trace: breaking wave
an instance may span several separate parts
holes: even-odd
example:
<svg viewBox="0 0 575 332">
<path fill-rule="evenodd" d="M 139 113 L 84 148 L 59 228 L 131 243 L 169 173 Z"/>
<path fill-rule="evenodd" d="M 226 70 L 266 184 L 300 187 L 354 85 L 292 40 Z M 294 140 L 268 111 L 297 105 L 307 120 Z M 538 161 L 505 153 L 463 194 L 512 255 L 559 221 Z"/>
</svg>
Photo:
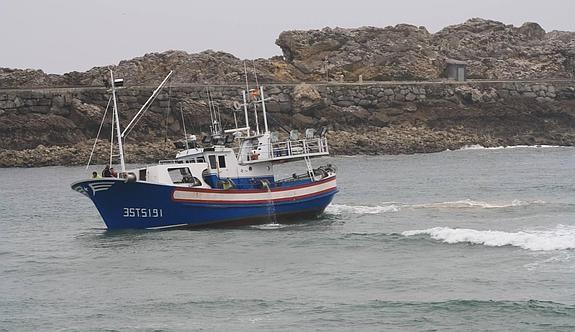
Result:
<svg viewBox="0 0 575 332">
<path fill-rule="evenodd" d="M 326 208 L 325 212 L 329 214 L 339 215 L 344 213 L 355 214 L 376 214 L 392 212 L 398 212 L 400 209 L 400 207 L 394 204 L 375 206 L 353 205 L 335 204 L 331 204 Z"/>
<path fill-rule="evenodd" d="M 505 149 L 526 148 L 558 148 L 562 146 L 550 145 L 521 145 L 507 146 L 489 147 L 485 147 L 481 145 L 468 145 L 459 149 L 459 151 L 464 150 L 500 150 Z"/>
<path fill-rule="evenodd" d="M 492 209 L 508 208 L 542 204 L 547 203 L 539 200 L 530 201 L 514 200 L 510 202 L 492 203 L 467 199 L 463 200 L 432 203 L 420 204 L 385 203 L 373 206 L 359 205 L 332 204 L 327 207 L 325 211 L 329 214 L 339 215 L 344 214 L 380 214 L 384 213 L 397 212 L 404 209 L 461 209 L 471 208 Z"/>
<path fill-rule="evenodd" d="M 285 224 L 271 223 L 266 223 L 268 224 L 251 225 L 250 227 L 255 229 L 266 230 L 275 230 L 284 228 L 290 226 Z"/>
<path fill-rule="evenodd" d="M 464 200 L 443 202 L 436 203 L 422 204 L 412 205 L 412 207 L 417 208 L 481 208 L 490 209 L 505 208 L 523 206 L 533 205 L 540 204 L 545 204 L 545 202 L 538 200 L 532 201 L 528 201 L 514 200 L 508 203 L 491 203 L 480 201 L 476 201 L 469 199 Z"/>
<path fill-rule="evenodd" d="M 554 229 L 546 230 L 528 230 L 516 232 L 493 231 L 491 230 L 484 231 L 469 229 L 463 229 L 444 227 L 439 227 L 423 230 L 416 230 L 401 232 L 403 236 L 410 237 L 420 235 L 427 235 L 435 240 L 450 244 L 463 243 L 477 244 L 494 247 L 509 246 L 519 247 L 527 250 L 538 251 L 549 251 L 575 249 L 575 226 L 570 226 L 558 224 Z"/>
</svg>

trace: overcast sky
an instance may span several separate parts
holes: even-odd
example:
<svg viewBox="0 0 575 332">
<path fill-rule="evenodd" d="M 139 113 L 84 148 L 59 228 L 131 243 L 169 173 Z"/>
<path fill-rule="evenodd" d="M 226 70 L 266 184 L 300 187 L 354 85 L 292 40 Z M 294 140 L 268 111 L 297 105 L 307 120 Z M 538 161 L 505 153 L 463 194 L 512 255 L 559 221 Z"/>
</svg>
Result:
<svg viewBox="0 0 575 332">
<path fill-rule="evenodd" d="M 195 52 L 210 49 L 229 52 L 241 58 L 269 57 L 281 54 L 281 49 L 274 43 L 281 31 L 297 29 L 320 29 L 327 26 L 334 27 L 385 26 L 406 23 L 425 26 L 432 33 L 448 25 L 459 24 L 472 17 L 488 18 L 516 25 L 529 21 L 539 22 L 545 30 L 575 30 L 575 0 L 351 0 L 285 0 L 281 1 L 267 0 L 206 0 L 200 1 L 180 0 L 0 0 L 0 67 L 19 68 L 38 68 L 50 73 L 62 73 L 76 70 L 83 71 L 98 66 L 112 64 L 151 52 L 160 52 L 171 49 Z"/>
</svg>

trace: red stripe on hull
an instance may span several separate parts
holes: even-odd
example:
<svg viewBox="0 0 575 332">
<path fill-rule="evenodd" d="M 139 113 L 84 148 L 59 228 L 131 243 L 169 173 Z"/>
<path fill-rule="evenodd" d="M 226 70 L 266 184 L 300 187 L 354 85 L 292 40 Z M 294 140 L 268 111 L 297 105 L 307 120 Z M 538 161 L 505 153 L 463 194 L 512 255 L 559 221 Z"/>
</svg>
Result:
<svg viewBox="0 0 575 332">
<path fill-rule="evenodd" d="M 273 202 L 279 202 L 294 201 L 320 195 L 329 192 L 338 190 L 335 186 L 321 191 L 299 196 L 290 197 L 273 199 L 269 200 L 263 199 L 265 200 L 221 200 L 205 200 L 183 199 L 175 199 L 172 194 L 172 200 L 178 202 L 203 203 L 231 204 L 253 204 Z"/>
</svg>

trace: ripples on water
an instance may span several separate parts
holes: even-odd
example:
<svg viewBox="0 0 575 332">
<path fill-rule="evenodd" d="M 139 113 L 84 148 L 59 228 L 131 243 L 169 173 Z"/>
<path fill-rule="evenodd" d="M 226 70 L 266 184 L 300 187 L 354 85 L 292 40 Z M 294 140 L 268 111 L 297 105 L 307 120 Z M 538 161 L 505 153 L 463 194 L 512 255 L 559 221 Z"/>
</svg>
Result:
<svg viewBox="0 0 575 332">
<path fill-rule="evenodd" d="M 575 330 L 575 149 L 558 147 L 501 149 L 470 148 L 466 150 L 424 155 L 371 157 L 341 157 L 327 160 L 339 166 L 338 181 L 341 191 L 321 219 L 293 224 L 270 224 L 227 229 L 107 232 L 91 202 L 69 189 L 69 183 L 90 173 L 81 168 L 0 169 L 0 330 L 177 330 L 342 330 Z M 291 169 L 284 166 L 280 171 L 291 174 Z"/>
</svg>

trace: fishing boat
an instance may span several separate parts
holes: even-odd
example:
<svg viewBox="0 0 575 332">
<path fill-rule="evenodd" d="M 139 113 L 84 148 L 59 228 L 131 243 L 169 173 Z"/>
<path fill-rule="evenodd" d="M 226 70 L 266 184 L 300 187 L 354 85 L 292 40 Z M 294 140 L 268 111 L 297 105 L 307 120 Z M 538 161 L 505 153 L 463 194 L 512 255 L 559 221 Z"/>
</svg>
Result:
<svg viewBox="0 0 575 332">
<path fill-rule="evenodd" d="M 263 86 L 242 92 L 243 102 L 234 102 L 234 114 L 243 112 L 244 124 L 240 127 L 236 117 L 235 128 L 223 130 L 218 112 L 210 101 L 211 133 L 203 137 L 199 143 L 193 134 L 177 144 L 183 149 L 172 160 L 162 160 L 153 165 L 127 170 L 124 161 L 123 141 L 146 111 L 172 73 L 168 75 L 126 127 L 122 129 L 119 122 L 116 89 L 124 82 L 114 78 L 114 74 L 110 71 L 111 95 L 108 105 L 112 104 L 112 124 L 114 128 L 121 172 L 112 176 L 80 180 L 71 185 L 72 189 L 91 199 L 109 230 L 128 229 L 156 229 L 174 227 L 200 227 L 268 223 L 303 220 L 316 217 L 328 206 L 337 192 L 335 168 L 329 164 L 314 168 L 310 159 L 330 155 L 325 129 L 307 129 L 303 138 L 294 130 L 284 139 L 280 139 L 278 134 L 269 130 Z M 277 164 L 303 160 L 306 169 L 285 178 L 277 179 L 273 169 Z M 259 119 L 263 119 L 263 127 L 260 131 Z"/>
</svg>

